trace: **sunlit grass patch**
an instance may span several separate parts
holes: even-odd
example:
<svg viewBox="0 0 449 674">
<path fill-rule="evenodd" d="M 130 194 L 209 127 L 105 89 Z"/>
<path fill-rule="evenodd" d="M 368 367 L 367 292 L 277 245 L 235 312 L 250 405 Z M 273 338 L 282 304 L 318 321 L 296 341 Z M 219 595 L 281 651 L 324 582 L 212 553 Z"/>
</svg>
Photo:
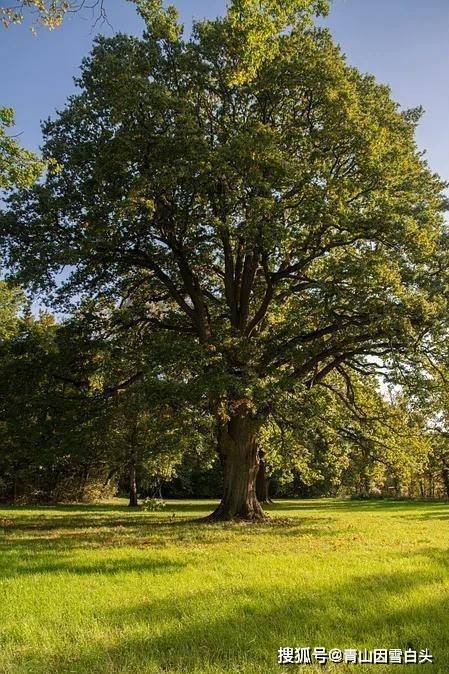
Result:
<svg viewBox="0 0 449 674">
<path fill-rule="evenodd" d="M 261 674 L 286 671 L 276 663 L 278 646 L 318 646 L 346 648 L 429 648 L 435 658 L 434 666 L 406 666 L 406 672 L 449 672 L 448 648 L 449 504 L 378 501 L 365 503 L 333 500 L 314 501 L 284 501 L 270 507 L 270 523 L 258 525 L 208 524 L 196 521 L 212 509 L 212 502 L 169 502 L 164 513 L 132 512 L 119 501 L 105 505 L 44 508 L 5 508 L 0 511 L 0 671 L 5 674 L 122 673 Z M 324 672 L 396 671 L 398 666 L 328 665 Z M 307 666 L 303 671 L 322 672 L 323 667 Z"/>
</svg>

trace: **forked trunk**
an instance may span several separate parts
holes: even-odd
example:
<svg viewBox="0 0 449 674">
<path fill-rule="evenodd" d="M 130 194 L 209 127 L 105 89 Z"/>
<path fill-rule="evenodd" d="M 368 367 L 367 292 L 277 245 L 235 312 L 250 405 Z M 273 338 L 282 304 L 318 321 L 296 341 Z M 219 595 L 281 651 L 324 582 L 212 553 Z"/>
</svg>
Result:
<svg viewBox="0 0 449 674">
<path fill-rule="evenodd" d="M 223 487 L 223 495 L 220 505 L 210 516 L 210 520 L 229 520 L 236 519 L 253 521 L 264 520 L 266 517 L 258 501 L 256 493 L 256 480 L 259 464 L 257 441 L 258 433 L 260 426 L 260 420 L 254 419 L 243 411 L 233 416 L 225 426 L 221 428 L 219 436 L 219 452 L 223 465 L 224 480 Z"/>
</svg>

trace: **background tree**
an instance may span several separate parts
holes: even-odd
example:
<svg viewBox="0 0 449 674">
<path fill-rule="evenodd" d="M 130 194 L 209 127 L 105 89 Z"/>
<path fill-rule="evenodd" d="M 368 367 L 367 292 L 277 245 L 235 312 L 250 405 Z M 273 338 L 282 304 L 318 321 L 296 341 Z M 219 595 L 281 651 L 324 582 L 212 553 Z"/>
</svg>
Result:
<svg viewBox="0 0 449 674">
<path fill-rule="evenodd" d="M 14 116 L 13 112 L 10 108 L 0 107 L 0 189 L 9 189 L 15 186 L 20 185 L 24 186 L 33 183 L 40 175 L 45 165 L 32 153 L 22 148 L 14 137 L 10 134 L 9 130 L 14 124 Z"/>
<path fill-rule="evenodd" d="M 291 496 L 331 496 L 357 494 L 368 497 L 375 492 L 399 496 L 419 495 L 418 486 L 419 477 L 427 468 L 432 446 L 426 428 L 426 416 L 415 409 L 411 401 L 398 393 L 388 399 L 375 377 L 353 377 L 351 391 L 347 391 L 345 381 L 335 373 L 326 380 L 326 386 L 312 388 L 301 406 L 290 393 L 274 407 L 260 439 L 265 452 L 270 474 L 274 475 L 277 493 Z"/>
<path fill-rule="evenodd" d="M 385 86 L 349 67 L 327 31 L 312 26 L 309 13 L 326 11 L 325 2 L 271 2 L 263 6 L 254 0 L 233 0 L 224 18 L 196 23 L 190 39 L 184 39 L 172 8 L 165 12 L 157 1 L 140 7 L 148 26 L 143 39 L 119 35 L 110 39 L 99 38 L 77 81 L 80 90 L 55 120 L 44 125 L 44 154 L 61 168 L 48 174 L 44 185 L 12 197 L 1 225 L 3 245 L 11 268 L 22 282 L 49 287 L 63 267 L 71 271 L 58 294 L 63 298 L 104 297 L 120 306 L 125 300 L 128 323 L 139 327 L 158 359 L 158 366 L 143 362 L 126 377 L 131 386 L 140 378 L 177 391 L 216 418 L 219 454 L 224 466 L 224 494 L 214 518 L 264 518 L 254 490 L 258 464 L 258 437 L 278 397 L 291 390 L 297 399 L 335 372 L 345 381 L 374 372 L 379 361 L 391 367 L 419 348 L 446 315 L 447 280 L 444 271 L 442 181 L 429 170 L 413 139 L 419 111 L 400 112 Z"/>
<path fill-rule="evenodd" d="M 0 4 L 0 18 L 4 27 L 8 27 L 14 24 L 20 24 L 29 19 L 33 33 L 40 25 L 52 30 L 60 26 L 67 14 L 78 13 L 84 10 L 90 10 L 91 16 L 96 17 L 96 20 L 106 20 L 106 12 L 103 0 L 14 0 Z"/>
<path fill-rule="evenodd" d="M 109 455 L 103 443 L 103 436 L 98 424 L 102 402 L 93 385 L 97 367 L 93 346 L 75 326 L 74 321 L 57 323 L 51 315 L 43 313 L 37 317 L 24 310 L 16 314 L 13 326 L 0 341 L 0 473 L 3 483 L 2 498 L 11 501 L 19 499 L 49 502 L 57 500 L 82 500 L 102 495 L 105 491 Z"/>
<path fill-rule="evenodd" d="M 449 387 L 447 341 L 444 339 L 438 343 L 434 343 L 432 353 L 427 353 L 418 377 L 412 377 L 410 381 L 406 381 L 408 393 L 414 404 L 422 410 L 426 421 L 426 433 L 429 439 L 431 450 L 427 470 L 423 471 L 420 478 L 422 496 L 449 498 Z"/>
<path fill-rule="evenodd" d="M 206 463 L 210 457 L 211 435 L 210 420 L 203 415 L 198 415 L 195 410 L 184 405 L 181 410 L 176 400 L 161 399 L 139 385 L 108 401 L 104 401 L 100 407 L 99 426 L 105 447 L 105 451 L 110 472 L 119 476 L 126 491 L 129 495 L 129 506 L 137 507 L 139 493 L 162 497 L 162 485 L 173 481 L 178 475 L 187 454 L 192 464 L 192 456 L 196 457 L 198 463 Z"/>
</svg>

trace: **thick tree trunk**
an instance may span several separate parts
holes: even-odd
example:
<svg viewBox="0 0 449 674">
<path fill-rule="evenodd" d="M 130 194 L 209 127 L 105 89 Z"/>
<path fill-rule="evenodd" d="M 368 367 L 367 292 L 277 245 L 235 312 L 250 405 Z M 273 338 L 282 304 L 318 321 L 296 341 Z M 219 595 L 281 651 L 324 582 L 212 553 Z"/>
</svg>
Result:
<svg viewBox="0 0 449 674">
<path fill-rule="evenodd" d="M 256 480 L 259 464 L 257 438 L 261 423 L 246 413 L 244 403 L 236 407 L 236 415 L 232 417 L 226 425 L 220 429 L 218 450 L 223 463 L 224 480 L 223 485 L 223 495 L 220 505 L 210 516 L 210 520 L 229 520 L 236 519 L 252 521 L 259 521 L 267 519 L 258 501 L 256 493 Z"/>
<path fill-rule="evenodd" d="M 133 453 L 130 460 L 129 465 L 129 507 L 138 507 L 137 486 L 136 463 L 136 458 L 135 453 Z"/>
<path fill-rule="evenodd" d="M 257 500 L 261 503 L 265 503 L 269 504 L 273 502 L 272 501 L 269 495 L 269 481 L 267 477 L 266 466 L 264 459 L 265 453 L 261 450 L 259 450 L 259 466 L 256 478 L 256 492 Z"/>
</svg>

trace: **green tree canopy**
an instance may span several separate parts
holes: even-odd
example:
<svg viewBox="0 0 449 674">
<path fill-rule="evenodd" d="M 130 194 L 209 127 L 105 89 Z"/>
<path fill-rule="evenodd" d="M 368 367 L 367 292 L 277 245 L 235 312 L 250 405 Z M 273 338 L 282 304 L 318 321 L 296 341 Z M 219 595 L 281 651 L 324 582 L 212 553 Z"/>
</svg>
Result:
<svg viewBox="0 0 449 674">
<path fill-rule="evenodd" d="M 0 109 L 0 189 L 8 189 L 18 185 L 25 186 L 33 183 L 40 175 L 43 169 L 44 164 L 36 158 L 34 154 L 20 146 L 15 137 L 9 133 L 10 128 L 14 125 L 14 115 L 12 109 L 4 107 Z"/>
<path fill-rule="evenodd" d="M 173 8 L 164 11 L 156 1 L 140 6 L 148 27 L 142 39 L 121 35 L 97 40 L 91 55 L 84 60 L 76 93 L 55 120 L 44 124 L 44 156 L 57 162 L 61 170 L 49 173 L 43 185 L 14 196 L 1 224 L 3 246 L 11 268 L 20 280 L 41 287 L 56 287 L 61 269 L 69 272 L 58 293 L 61 298 L 104 297 L 117 305 L 117 323 L 139 328 L 143 340 L 158 345 L 158 386 L 176 386 L 196 396 L 217 417 L 219 448 L 225 467 L 225 493 L 216 517 L 262 517 L 253 489 L 257 465 L 257 436 L 277 396 L 286 391 L 301 391 L 324 382 L 331 372 L 348 382 L 352 373 L 370 374 L 378 361 L 392 365 L 430 336 L 433 327 L 445 318 L 447 281 L 443 271 L 443 182 L 429 169 L 413 138 L 420 111 L 401 112 L 387 88 L 348 65 L 327 31 L 311 25 L 310 12 L 326 11 L 322 2 L 232 0 L 224 18 L 196 23 L 190 38 L 184 39 Z M 129 375 L 129 382 L 145 375 L 145 365 Z"/>
</svg>

